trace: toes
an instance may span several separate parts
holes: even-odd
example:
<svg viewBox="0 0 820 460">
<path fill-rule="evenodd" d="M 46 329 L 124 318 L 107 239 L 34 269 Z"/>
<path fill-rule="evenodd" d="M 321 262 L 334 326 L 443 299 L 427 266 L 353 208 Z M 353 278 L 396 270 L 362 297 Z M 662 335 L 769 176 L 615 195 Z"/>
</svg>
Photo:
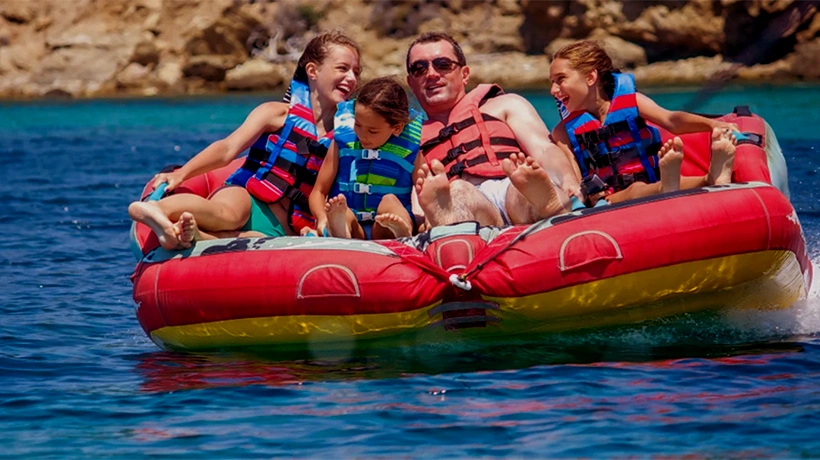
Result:
<svg viewBox="0 0 820 460">
<path fill-rule="evenodd" d="M 683 143 L 680 137 L 675 137 L 672 141 L 673 146 L 676 151 L 681 152 L 683 151 Z"/>
<path fill-rule="evenodd" d="M 502 169 L 505 174 L 509 176 L 510 175 L 515 171 L 516 167 L 514 166 L 514 162 L 512 161 L 513 157 L 512 155 L 509 159 L 504 159 L 501 163 Z"/>
<path fill-rule="evenodd" d="M 444 165 L 439 161 L 434 159 L 431 163 L 430 168 L 433 174 L 436 175 L 443 174 L 445 171 Z"/>
</svg>

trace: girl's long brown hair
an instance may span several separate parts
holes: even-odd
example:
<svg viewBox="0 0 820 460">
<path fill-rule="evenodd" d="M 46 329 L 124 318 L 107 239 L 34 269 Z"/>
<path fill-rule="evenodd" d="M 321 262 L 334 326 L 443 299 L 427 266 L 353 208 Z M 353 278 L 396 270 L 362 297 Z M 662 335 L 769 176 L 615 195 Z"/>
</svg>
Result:
<svg viewBox="0 0 820 460">
<path fill-rule="evenodd" d="M 594 70 L 597 70 L 599 81 L 602 83 L 604 91 L 611 97 L 614 92 L 614 78 L 612 74 L 619 71 L 614 67 L 611 59 L 603 48 L 598 42 L 590 40 L 582 40 L 565 46 L 558 50 L 553 57 L 553 61 L 557 59 L 566 59 L 569 63 L 570 67 L 585 76 Z"/>
</svg>

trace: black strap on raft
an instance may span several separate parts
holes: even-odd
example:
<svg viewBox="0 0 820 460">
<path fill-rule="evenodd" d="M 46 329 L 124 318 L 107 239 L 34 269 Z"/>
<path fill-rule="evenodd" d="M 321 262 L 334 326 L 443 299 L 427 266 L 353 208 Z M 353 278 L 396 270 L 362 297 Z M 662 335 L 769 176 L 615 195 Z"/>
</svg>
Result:
<svg viewBox="0 0 820 460">
<path fill-rule="evenodd" d="M 174 171 L 182 167 L 182 165 L 166 165 L 161 169 L 160 173 L 169 173 Z"/>
<path fill-rule="evenodd" d="M 740 117 L 750 117 L 752 116 L 752 112 L 750 110 L 749 106 L 743 105 L 745 106 L 737 106 L 733 109 L 733 113 Z"/>
</svg>

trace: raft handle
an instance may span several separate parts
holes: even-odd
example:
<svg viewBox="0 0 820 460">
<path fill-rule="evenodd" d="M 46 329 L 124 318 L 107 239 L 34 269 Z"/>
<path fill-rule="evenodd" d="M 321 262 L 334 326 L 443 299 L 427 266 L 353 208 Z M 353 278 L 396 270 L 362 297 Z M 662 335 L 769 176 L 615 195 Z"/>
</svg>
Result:
<svg viewBox="0 0 820 460">
<path fill-rule="evenodd" d="M 157 201 L 161 199 L 164 195 L 168 184 L 166 183 L 162 183 L 155 188 L 153 192 L 149 195 L 146 201 Z"/>
</svg>

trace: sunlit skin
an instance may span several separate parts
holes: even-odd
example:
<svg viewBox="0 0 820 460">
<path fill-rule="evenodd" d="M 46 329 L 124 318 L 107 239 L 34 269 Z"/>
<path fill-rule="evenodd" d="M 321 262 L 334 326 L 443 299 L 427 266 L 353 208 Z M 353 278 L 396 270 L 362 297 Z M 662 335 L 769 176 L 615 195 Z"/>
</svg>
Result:
<svg viewBox="0 0 820 460">
<path fill-rule="evenodd" d="M 355 116 L 354 131 L 364 149 L 377 149 L 386 143 L 392 135 L 399 135 L 404 128 L 404 124 L 399 124 L 392 127 L 385 118 L 375 112 L 370 108 L 362 104 L 355 104 Z"/>
<path fill-rule="evenodd" d="M 323 63 L 319 65 L 309 63 L 306 68 L 309 78 L 315 82 L 315 86 L 312 90 L 312 96 L 324 97 L 328 99 L 327 103 L 335 105 L 348 99 L 358 86 L 358 77 L 361 72 L 358 56 L 354 50 L 346 46 L 332 45 Z"/>
<path fill-rule="evenodd" d="M 466 86 L 469 78 L 470 70 L 468 66 L 460 66 L 448 72 L 441 73 L 430 65 L 426 74 L 420 77 L 407 76 L 407 81 L 422 108 L 431 119 L 445 122 L 450 110 L 466 95 Z M 419 60 L 426 60 L 430 62 L 434 59 L 440 57 L 446 57 L 457 62 L 457 58 L 450 43 L 443 41 L 417 44 L 410 50 L 409 59 L 410 64 Z"/>
<path fill-rule="evenodd" d="M 598 75 L 597 70 L 593 70 L 589 74 L 585 75 L 572 67 L 567 59 L 560 58 L 553 61 L 550 66 L 550 78 L 551 82 L 550 93 L 558 100 L 572 113 L 581 110 L 597 114 L 602 108 L 604 114 L 608 111 L 609 101 L 598 92 Z"/>
</svg>

